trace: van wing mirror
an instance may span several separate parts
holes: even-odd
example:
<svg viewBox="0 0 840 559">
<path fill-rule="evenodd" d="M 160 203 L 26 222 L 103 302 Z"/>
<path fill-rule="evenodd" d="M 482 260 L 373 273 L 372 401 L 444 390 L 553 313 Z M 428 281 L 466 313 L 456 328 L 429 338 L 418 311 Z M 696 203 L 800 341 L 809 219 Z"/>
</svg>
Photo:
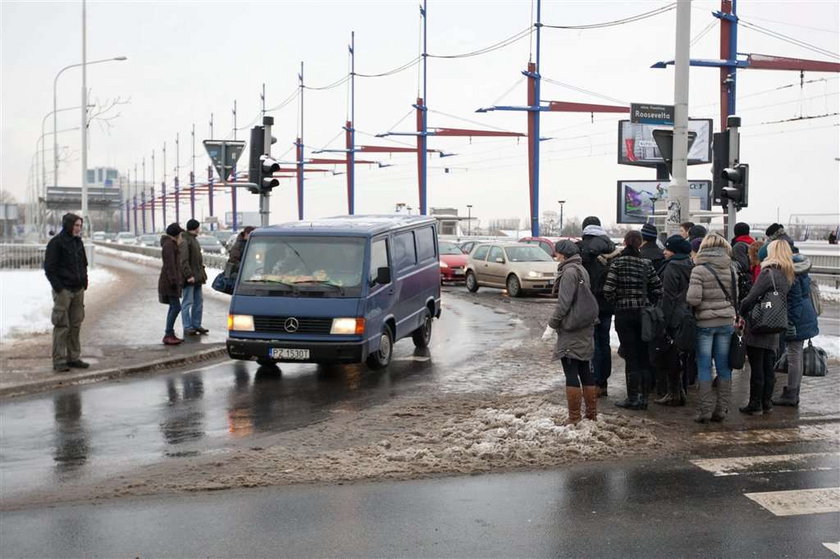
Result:
<svg viewBox="0 0 840 559">
<path fill-rule="evenodd" d="M 375 283 L 384 285 L 390 283 L 391 279 L 390 268 L 386 267 L 377 268 L 377 274 L 375 279 Z"/>
</svg>

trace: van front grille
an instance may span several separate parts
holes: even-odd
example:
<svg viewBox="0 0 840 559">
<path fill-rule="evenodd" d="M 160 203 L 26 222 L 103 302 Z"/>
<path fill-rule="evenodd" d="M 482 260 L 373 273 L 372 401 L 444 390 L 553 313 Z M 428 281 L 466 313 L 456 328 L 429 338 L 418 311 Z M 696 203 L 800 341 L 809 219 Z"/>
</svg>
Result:
<svg viewBox="0 0 840 559">
<path fill-rule="evenodd" d="M 329 334 L 332 326 L 332 318 L 293 317 L 281 316 L 254 316 L 254 323 L 255 331 L 261 332 L 280 333 L 313 334 Z M 297 329 L 287 329 L 287 320 L 294 319 L 297 321 Z"/>
</svg>

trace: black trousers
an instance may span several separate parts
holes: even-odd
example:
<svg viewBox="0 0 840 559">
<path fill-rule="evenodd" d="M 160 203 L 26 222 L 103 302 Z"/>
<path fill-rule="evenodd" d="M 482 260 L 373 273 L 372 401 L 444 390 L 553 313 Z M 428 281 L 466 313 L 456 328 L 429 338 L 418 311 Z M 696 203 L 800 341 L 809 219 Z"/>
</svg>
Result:
<svg viewBox="0 0 840 559">
<path fill-rule="evenodd" d="M 641 339 L 641 310 L 616 311 L 615 324 L 625 362 L 628 398 L 637 395 L 645 397 L 651 384 L 651 370 L 649 360 L 648 344 Z"/>
<path fill-rule="evenodd" d="M 775 363 L 775 351 L 763 348 L 747 346 L 747 355 L 751 369 L 750 376 L 750 402 L 760 403 L 769 401 L 773 393 L 775 381 L 774 365 Z"/>
<path fill-rule="evenodd" d="M 590 386 L 595 386 L 595 378 L 590 366 L 590 362 L 566 357 L 560 359 L 566 380 L 566 385 L 571 387 Z"/>
</svg>

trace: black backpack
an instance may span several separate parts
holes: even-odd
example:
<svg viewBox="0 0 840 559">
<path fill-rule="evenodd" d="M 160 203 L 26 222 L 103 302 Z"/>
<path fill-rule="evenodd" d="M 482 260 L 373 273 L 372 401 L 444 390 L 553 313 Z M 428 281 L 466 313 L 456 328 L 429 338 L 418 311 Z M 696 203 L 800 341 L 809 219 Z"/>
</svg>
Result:
<svg viewBox="0 0 840 559">
<path fill-rule="evenodd" d="M 590 279 L 590 284 L 593 294 L 598 295 L 602 293 L 608 269 L 609 268 L 598 259 L 599 253 L 590 249 L 585 248 L 581 253 L 582 265 L 589 275 Z"/>
<path fill-rule="evenodd" d="M 738 296 L 737 298 L 739 306 L 751 289 L 753 285 L 752 273 L 749 269 L 743 270 L 740 262 L 735 261 L 735 265 L 737 270 L 736 277 Z"/>
</svg>

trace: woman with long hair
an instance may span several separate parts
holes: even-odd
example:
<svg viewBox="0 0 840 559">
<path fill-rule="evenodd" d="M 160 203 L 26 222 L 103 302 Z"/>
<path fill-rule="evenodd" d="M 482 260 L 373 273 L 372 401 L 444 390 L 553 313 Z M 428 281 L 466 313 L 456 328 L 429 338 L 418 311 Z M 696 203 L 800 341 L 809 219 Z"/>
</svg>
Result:
<svg viewBox="0 0 840 559">
<path fill-rule="evenodd" d="M 179 247 L 183 230 L 178 223 L 172 223 L 166 229 L 160 240 L 162 263 L 158 286 L 159 303 L 168 305 L 168 309 L 165 327 L 165 334 L 162 341 L 166 345 L 178 345 L 184 340 L 176 337 L 174 329 L 175 322 L 182 309 L 180 298 L 182 294 L 183 277 L 179 263 Z"/>
<path fill-rule="evenodd" d="M 703 240 L 695 257 L 686 298 L 688 303 L 694 310 L 697 326 L 696 356 L 700 399 L 696 421 L 702 423 L 723 421 L 728 413 L 731 397 L 731 369 L 729 365 L 730 342 L 736 316 L 737 286 L 731 255 L 731 247 L 725 238 L 715 233 L 710 233 Z M 717 376 L 717 386 L 713 386 L 712 367 L 713 360 Z"/>
<path fill-rule="evenodd" d="M 747 354 L 750 365 L 750 390 L 748 404 L 738 409 L 743 413 L 751 415 L 758 412 L 769 413 L 772 409 L 772 398 L 775 380 L 774 364 L 779 343 L 779 334 L 763 334 L 753 332 L 749 321 L 747 319 L 745 341 Z M 782 298 L 786 298 L 791 284 L 794 280 L 794 266 L 790 246 L 786 241 L 771 241 L 768 247 L 768 256 L 761 264 L 761 271 L 751 289 L 741 303 L 740 310 L 742 316 L 748 316 L 751 310 L 767 292 L 777 291 Z"/>
</svg>

